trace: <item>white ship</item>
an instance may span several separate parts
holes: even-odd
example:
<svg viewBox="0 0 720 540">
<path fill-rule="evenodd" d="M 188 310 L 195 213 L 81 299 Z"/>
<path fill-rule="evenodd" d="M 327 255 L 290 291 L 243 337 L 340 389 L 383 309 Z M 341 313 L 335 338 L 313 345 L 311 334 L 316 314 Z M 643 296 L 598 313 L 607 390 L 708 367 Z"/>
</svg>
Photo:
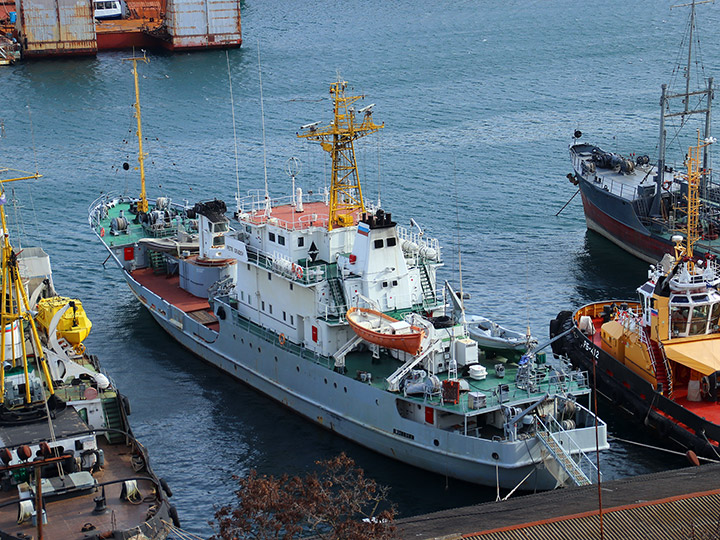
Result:
<svg viewBox="0 0 720 540">
<path fill-rule="evenodd" d="M 285 199 L 271 199 L 265 190 L 253 197 L 238 200 L 231 219 L 222 200 L 178 206 L 166 198 L 146 199 L 141 147 L 139 156 L 142 186 L 140 198 L 105 195 L 90 206 L 89 223 L 122 270 L 129 287 L 164 330 L 199 357 L 322 426 L 382 454 L 442 475 L 486 485 L 533 490 L 597 481 L 597 471 L 587 453 L 607 448 L 606 426 L 590 412 L 588 377 L 563 362 L 546 360 L 544 353 L 526 355 L 520 362 L 486 366 L 475 342 L 468 335 L 459 298 L 447 287 L 436 286 L 436 273 L 443 261 L 439 243 L 418 230 L 401 227 L 382 209 L 370 207 L 363 199 L 354 152 L 354 141 L 383 127 L 374 123 L 372 106 L 355 109 L 359 96 L 346 96 L 346 82 L 331 84 L 334 120 L 324 128 L 318 123 L 303 126 L 300 136 L 319 143 L 332 156 L 331 190 L 314 199 L 296 188 Z M 417 345 L 389 337 L 405 334 L 412 340 L 422 335 L 417 354 L 392 346 L 396 341 L 412 352 Z M 354 315 L 355 332 L 346 317 L 351 308 L 363 308 Z M 138 133 L 142 142 L 137 101 Z"/>
</svg>

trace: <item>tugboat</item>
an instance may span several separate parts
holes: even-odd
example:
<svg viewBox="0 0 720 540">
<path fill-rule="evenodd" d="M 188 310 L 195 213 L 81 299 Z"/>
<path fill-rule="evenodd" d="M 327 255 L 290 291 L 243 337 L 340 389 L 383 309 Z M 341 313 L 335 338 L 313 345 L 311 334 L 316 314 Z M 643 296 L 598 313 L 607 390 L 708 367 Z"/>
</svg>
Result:
<svg viewBox="0 0 720 540">
<path fill-rule="evenodd" d="M 147 451 L 134 437 L 128 422 L 129 404 L 100 370 L 97 357 L 86 352 L 83 342 L 92 327 L 80 301 L 58 296 L 54 288 L 49 258 L 41 248 L 14 249 L 10 242 L 4 207 L 6 199 L 2 184 L 23 178 L 0 179 L 1 274 L 3 302 L 0 310 L 0 401 L 0 537 L 4 540 L 26 540 L 32 538 L 51 540 L 77 540 L 141 538 L 159 540 L 166 538 L 170 525 L 179 525 L 176 510 L 168 503 L 169 487 L 151 471 Z M 37 174 L 25 178 L 39 178 Z"/>
<path fill-rule="evenodd" d="M 567 355 L 575 366 L 596 373 L 597 388 L 617 405 L 632 413 L 638 422 L 649 427 L 659 436 L 701 456 L 713 459 L 720 457 L 720 405 L 718 401 L 718 374 L 720 363 L 720 267 L 714 254 L 706 253 L 697 257 L 699 190 L 702 182 L 701 151 L 711 140 L 690 148 L 688 155 L 688 221 L 684 246 L 682 235 L 675 235 L 674 255 L 667 254 L 659 263 L 650 267 L 647 281 L 637 289 L 640 301 L 610 300 L 588 304 L 573 312 L 563 311 L 550 323 L 550 336 L 556 338 L 552 350 L 557 354 Z"/>
<path fill-rule="evenodd" d="M 140 198 L 106 194 L 90 205 L 89 224 L 116 262 L 132 291 L 163 329 L 200 358 L 321 426 L 387 456 L 436 473 L 484 485 L 531 490 L 597 481 L 597 470 L 586 453 L 608 448 L 605 425 L 588 410 L 590 390 L 586 373 L 570 369 L 566 362 L 547 362 L 545 353 L 530 354 L 520 363 L 485 364 L 462 319 L 451 314 L 436 283 L 436 270 L 443 264 L 439 241 L 398 225 L 390 214 L 363 201 L 354 149 L 355 140 L 384 128 L 373 121 L 373 105 L 355 109 L 362 96 L 346 96 L 347 82 L 340 80 L 330 85 L 334 113 L 332 122 L 322 128 L 319 122 L 303 126 L 299 137 L 320 143 L 332 158 L 331 189 L 311 197 L 294 183 L 289 197 L 273 199 L 266 188 L 256 196 L 239 198 L 231 218 L 223 201 L 216 200 L 189 205 L 174 205 L 168 198 L 146 199 L 142 164 Z M 448 292 L 455 311 L 462 309 L 456 293 Z"/>
<path fill-rule="evenodd" d="M 662 85 L 658 155 L 654 160 L 644 153 L 621 155 L 580 140 L 583 135 L 580 130 L 575 130 L 570 150 L 573 172 L 567 175 L 571 183 L 578 186 L 582 198 L 587 228 L 600 234 L 633 255 L 652 264 L 673 250 L 672 237 L 686 228 L 687 216 L 684 210 L 688 187 L 681 165 L 677 170 L 666 156 L 666 150 L 672 141 L 675 145 L 693 115 L 700 115 L 703 138 L 709 138 L 711 133 L 711 110 L 713 95 L 713 77 L 708 78 L 699 89 L 691 89 L 691 75 L 696 59 L 693 55 L 693 43 L 695 32 L 695 0 L 690 5 L 689 29 L 685 34 L 688 38 L 688 48 L 682 57 L 687 59 L 687 65 L 682 67 L 685 79 L 682 90 L 673 92 L 666 84 Z M 698 239 L 698 249 L 720 255 L 720 217 L 717 209 L 720 202 L 720 186 L 713 180 L 708 149 L 703 152 L 698 226 L 701 233 Z M 671 108 L 671 103 L 682 103 L 682 107 Z M 668 128 L 675 130 L 668 137 Z M 673 126 L 674 120 L 679 120 L 679 125 Z"/>
</svg>

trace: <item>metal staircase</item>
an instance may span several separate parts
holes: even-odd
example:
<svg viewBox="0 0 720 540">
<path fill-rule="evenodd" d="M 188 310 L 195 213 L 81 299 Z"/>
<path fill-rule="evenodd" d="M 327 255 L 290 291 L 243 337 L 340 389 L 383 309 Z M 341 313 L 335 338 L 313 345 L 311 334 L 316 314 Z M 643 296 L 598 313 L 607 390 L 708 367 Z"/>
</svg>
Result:
<svg viewBox="0 0 720 540">
<path fill-rule="evenodd" d="M 645 344 L 655 371 L 656 382 L 662 386 L 662 392 L 666 397 L 671 398 L 673 393 L 672 378 L 669 365 L 664 353 L 657 342 L 654 341 L 649 337 L 649 328 L 643 327 L 640 332 L 641 341 Z"/>
<path fill-rule="evenodd" d="M 155 251 L 149 250 L 148 254 L 150 266 L 153 270 L 155 274 L 159 274 L 167 272 L 167 261 L 166 257 L 162 253 Z"/>
<path fill-rule="evenodd" d="M 586 454 L 575 443 L 571 437 L 564 439 L 573 448 L 569 451 L 561 445 L 556 435 L 566 432 L 561 424 L 551 416 L 549 422 L 550 426 L 545 425 L 538 417 L 537 422 L 538 428 L 535 436 L 543 445 L 548 452 L 547 460 L 552 459 L 567 476 L 568 480 L 573 484 L 579 486 L 589 485 L 597 481 L 598 475 L 597 468 Z M 564 479 L 560 478 L 549 468 L 550 472 L 563 483 L 567 483 Z M 578 456 L 573 458 L 572 452 Z"/>
<path fill-rule="evenodd" d="M 432 305 L 436 303 L 436 295 L 431 283 L 430 278 L 429 271 L 425 263 L 420 263 L 419 267 L 420 271 L 420 282 L 423 293 L 423 305 L 425 306 Z"/>
<path fill-rule="evenodd" d="M 338 317 L 343 318 L 348 309 L 344 291 L 340 278 L 336 277 L 328 279 L 328 284 L 333 301 L 337 309 L 337 313 Z"/>
<path fill-rule="evenodd" d="M 102 399 L 102 405 L 107 428 L 113 430 L 119 431 L 107 431 L 104 434 L 109 443 L 114 444 L 123 441 L 126 437 L 121 433 L 125 431 L 125 422 L 124 424 L 121 396 L 118 394 L 114 396 Z"/>
</svg>

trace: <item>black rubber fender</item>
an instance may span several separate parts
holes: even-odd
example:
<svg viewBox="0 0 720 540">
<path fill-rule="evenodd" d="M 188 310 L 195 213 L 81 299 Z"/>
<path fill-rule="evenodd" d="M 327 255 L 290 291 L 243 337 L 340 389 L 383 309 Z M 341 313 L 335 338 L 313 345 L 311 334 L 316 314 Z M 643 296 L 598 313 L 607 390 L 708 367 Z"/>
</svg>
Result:
<svg viewBox="0 0 720 540">
<path fill-rule="evenodd" d="M 123 408 L 127 417 L 131 415 L 131 408 L 129 400 L 127 396 L 120 394 L 120 397 Z"/>
<path fill-rule="evenodd" d="M 172 497 L 173 493 L 169 486 L 167 482 L 164 478 L 160 478 L 159 482 L 161 487 L 167 496 L 168 497 Z"/>
<path fill-rule="evenodd" d="M 176 506 L 174 505 L 170 505 L 169 508 L 168 512 L 171 519 L 175 527 L 180 528 L 180 522 Z"/>
</svg>

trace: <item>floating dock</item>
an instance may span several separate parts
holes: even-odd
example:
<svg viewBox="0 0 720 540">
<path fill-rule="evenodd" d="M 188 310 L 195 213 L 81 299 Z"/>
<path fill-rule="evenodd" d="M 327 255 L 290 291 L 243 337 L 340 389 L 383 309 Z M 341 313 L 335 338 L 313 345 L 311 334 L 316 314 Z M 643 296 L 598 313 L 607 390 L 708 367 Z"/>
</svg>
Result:
<svg viewBox="0 0 720 540">
<path fill-rule="evenodd" d="M 447 540 L 471 539 L 476 540 L 576 540 L 580 538 L 600 538 L 600 521 L 598 509 L 598 490 L 596 485 L 515 497 L 505 501 L 488 503 L 396 520 L 400 538 L 422 540 L 438 539 Z M 604 539 L 639 538 L 676 540 L 691 538 L 693 533 L 696 538 L 706 538 L 708 534 L 716 533 L 720 524 L 720 464 L 712 464 L 612 481 L 602 484 L 603 518 Z"/>
</svg>

